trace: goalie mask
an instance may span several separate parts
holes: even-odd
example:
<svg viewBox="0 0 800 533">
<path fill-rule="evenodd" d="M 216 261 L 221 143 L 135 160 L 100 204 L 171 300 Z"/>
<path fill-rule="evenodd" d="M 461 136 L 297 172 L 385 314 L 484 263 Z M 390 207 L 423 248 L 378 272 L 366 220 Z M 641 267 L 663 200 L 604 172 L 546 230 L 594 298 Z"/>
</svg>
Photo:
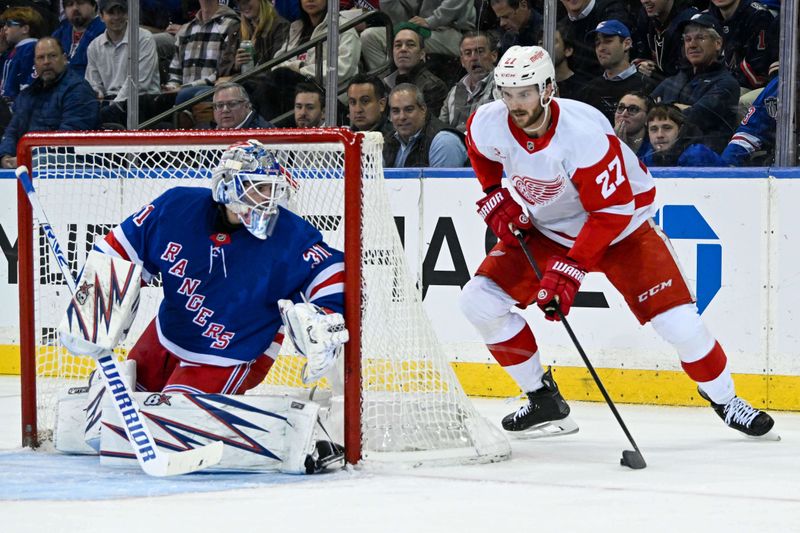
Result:
<svg viewBox="0 0 800 533">
<path fill-rule="evenodd" d="M 544 48 L 537 46 L 511 46 L 502 57 L 494 72 L 494 79 L 498 94 L 502 87 L 521 87 L 534 86 L 538 89 L 541 107 L 545 108 L 549 105 L 556 90 L 555 68 L 549 54 Z M 552 91 L 551 95 L 546 95 L 547 84 L 552 84 Z"/>
<path fill-rule="evenodd" d="M 266 239 L 277 220 L 278 207 L 286 205 L 292 192 L 298 187 L 270 150 L 257 140 L 249 140 L 231 146 L 223 153 L 218 166 L 212 173 L 212 195 L 214 200 L 224 205 L 233 212 L 250 233 L 260 239 Z"/>
</svg>

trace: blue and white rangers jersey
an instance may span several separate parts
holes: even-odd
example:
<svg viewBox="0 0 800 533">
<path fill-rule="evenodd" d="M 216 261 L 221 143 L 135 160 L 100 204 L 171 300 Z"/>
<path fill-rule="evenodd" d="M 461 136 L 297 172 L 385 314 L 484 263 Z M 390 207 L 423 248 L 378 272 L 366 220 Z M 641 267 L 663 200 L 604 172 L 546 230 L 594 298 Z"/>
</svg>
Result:
<svg viewBox="0 0 800 533">
<path fill-rule="evenodd" d="M 777 101 L 779 78 L 777 75 L 764 89 L 754 101 L 721 156 L 724 163 L 729 166 L 740 166 L 746 164 L 755 152 L 764 149 L 772 150 L 775 144 L 776 132 Z"/>
<path fill-rule="evenodd" d="M 272 342 L 282 325 L 276 300 L 285 299 L 301 302 L 301 291 L 310 302 L 336 312 L 343 312 L 344 265 L 342 253 L 325 244 L 319 231 L 294 213 L 281 208 L 273 233 L 265 241 L 254 237 L 243 227 L 229 233 L 220 233 L 216 222 L 220 214 L 209 189 L 178 187 L 168 191 L 114 228 L 96 247 L 101 251 L 124 258 L 142 266 L 145 283 L 161 273 L 164 297 L 157 314 L 156 326 L 161 344 L 184 361 L 221 366 L 230 366 L 253 360 L 269 349 L 269 355 L 275 356 L 277 345 Z"/>
</svg>

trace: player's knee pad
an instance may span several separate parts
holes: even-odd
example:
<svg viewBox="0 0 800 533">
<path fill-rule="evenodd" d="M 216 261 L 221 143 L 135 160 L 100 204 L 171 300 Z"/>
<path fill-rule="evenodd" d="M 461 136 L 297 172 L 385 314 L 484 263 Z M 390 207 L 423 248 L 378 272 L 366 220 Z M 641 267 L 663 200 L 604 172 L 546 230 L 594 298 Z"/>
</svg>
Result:
<svg viewBox="0 0 800 533">
<path fill-rule="evenodd" d="M 685 304 L 673 308 L 661 313 L 652 319 L 651 323 L 656 332 L 666 341 L 675 347 L 681 360 L 685 362 L 692 362 L 705 356 L 714 346 L 715 340 L 702 321 L 694 304 Z"/>
<path fill-rule="evenodd" d="M 459 302 L 462 313 L 478 330 L 487 342 L 496 342 L 509 338 L 518 332 L 524 325 L 524 319 L 516 313 L 511 313 L 510 309 L 516 302 L 492 280 L 484 276 L 479 275 L 471 279 L 463 288 Z M 497 340 L 498 335 L 503 338 Z"/>
</svg>

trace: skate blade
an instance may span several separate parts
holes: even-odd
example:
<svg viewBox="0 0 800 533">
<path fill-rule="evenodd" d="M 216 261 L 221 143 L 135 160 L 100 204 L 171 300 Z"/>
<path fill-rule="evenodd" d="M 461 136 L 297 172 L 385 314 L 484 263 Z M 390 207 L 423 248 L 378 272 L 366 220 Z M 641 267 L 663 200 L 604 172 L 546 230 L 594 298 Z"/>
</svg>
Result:
<svg viewBox="0 0 800 533">
<path fill-rule="evenodd" d="M 580 430 L 578 426 L 569 416 L 560 420 L 547 422 L 533 426 L 525 430 L 519 431 L 504 431 L 507 435 L 513 438 L 523 440 L 561 436 L 576 433 Z"/>
<path fill-rule="evenodd" d="M 775 441 L 780 441 L 781 439 L 780 435 L 775 432 L 775 431 L 771 430 L 761 436 L 757 436 L 745 435 L 749 438 L 754 440 Z"/>
</svg>

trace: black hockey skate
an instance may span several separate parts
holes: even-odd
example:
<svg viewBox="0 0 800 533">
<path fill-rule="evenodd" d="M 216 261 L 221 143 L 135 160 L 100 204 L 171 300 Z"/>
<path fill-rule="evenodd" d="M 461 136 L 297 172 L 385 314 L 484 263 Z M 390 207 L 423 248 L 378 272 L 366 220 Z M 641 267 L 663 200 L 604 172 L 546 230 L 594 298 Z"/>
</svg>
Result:
<svg viewBox="0 0 800 533">
<path fill-rule="evenodd" d="M 305 464 L 306 470 L 306 474 L 312 474 L 319 473 L 329 468 L 339 467 L 340 468 L 344 466 L 344 448 L 334 442 L 325 440 L 320 440 L 316 442 L 314 452 L 306 457 Z"/>
<path fill-rule="evenodd" d="M 748 402 L 736 396 L 726 404 L 715 404 L 698 386 L 698 391 L 701 397 L 708 401 L 716 413 L 728 426 L 741 432 L 748 436 L 753 437 L 770 438 L 774 440 L 779 440 L 779 436 L 769 433 L 774 424 L 774 421 L 770 415 L 765 412 L 752 407 Z"/>
<path fill-rule="evenodd" d="M 517 411 L 506 416 L 502 421 L 502 428 L 517 437 L 526 438 L 534 438 L 563 435 L 574 433 L 579 429 L 576 423 L 569 418 L 570 408 L 561 395 L 549 369 L 542 378 L 543 387 L 535 391 L 527 392 L 528 403 L 521 407 Z"/>
</svg>

